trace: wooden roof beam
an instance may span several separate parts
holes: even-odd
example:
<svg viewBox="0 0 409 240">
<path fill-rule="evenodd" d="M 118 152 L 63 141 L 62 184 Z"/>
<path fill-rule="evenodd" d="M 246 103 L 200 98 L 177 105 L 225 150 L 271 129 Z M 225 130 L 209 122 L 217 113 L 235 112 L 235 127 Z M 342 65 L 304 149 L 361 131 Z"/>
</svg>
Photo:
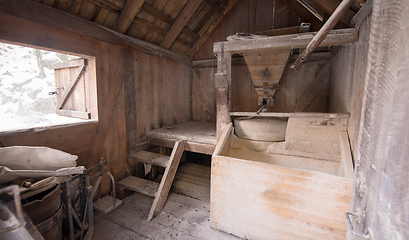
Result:
<svg viewBox="0 0 409 240">
<path fill-rule="evenodd" d="M 126 31 L 131 25 L 136 15 L 141 11 L 141 7 L 145 0 L 128 0 L 125 5 L 116 22 L 113 29 L 121 33 L 125 33 Z"/>
<path fill-rule="evenodd" d="M 139 18 L 136 15 L 135 17 L 132 21 L 137 24 L 144 27 L 154 31 L 162 35 L 166 35 L 167 31 L 168 30 L 161 27 L 147 21 Z M 104 0 L 86 0 L 96 5 L 111 12 L 115 13 L 119 15 L 120 13 L 121 8 L 108 2 Z M 199 35 L 195 33 L 187 33 L 183 30 L 181 31 L 187 34 L 193 39 L 192 42 L 199 38 Z M 181 42 L 184 45 L 188 46 L 192 46 L 194 44 L 190 42 L 188 42 L 178 37 L 177 36 L 176 40 Z M 144 6 L 148 4 L 144 3 L 141 8 L 141 10 L 144 10 Z M 155 9 L 158 12 L 164 15 L 164 14 Z M 167 17 L 173 22 L 174 22 L 171 18 Z"/>
<path fill-rule="evenodd" d="M 320 5 L 324 10 L 325 11 L 330 15 L 333 13 L 340 3 L 340 1 L 338 0 L 313 0 L 316 4 Z M 339 21 L 343 23 L 345 26 L 349 26 L 351 21 L 351 20 L 355 14 L 351 9 L 348 9 Z"/>
<path fill-rule="evenodd" d="M 168 59 L 185 64 L 190 66 L 192 62 L 191 58 L 175 53 L 148 42 L 129 37 L 84 19 L 76 17 L 71 14 L 35 2 L 31 0 L 15 0 L 11 1 L 7 0 L 0 0 L 0 14 L 4 14 L 38 23 L 44 25 L 75 33 L 80 35 L 112 44 L 117 45 L 121 45 L 131 47 L 138 51 L 151 55 Z M 0 31 L 0 39 L 9 40 L 4 32 Z M 51 46 L 43 46 L 41 42 L 36 43 L 29 43 L 49 48 Z M 20 40 L 23 44 L 25 42 Z M 13 38 L 11 41 L 15 41 Z"/>
<path fill-rule="evenodd" d="M 195 54 L 206 41 L 209 37 L 219 25 L 222 21 L 226 15 L 235 5 L 238 1 L 239 0 L 230 0 L 227 6 L 223 12 L 222 14 L 216 13 L 214 14 L 199 32 L 200 37 L 199 39 L 188 53 L 187 55 L 190 56 L 194 56 Z"/>
<path fill-rule="evenodd" d="M 141 10 L 149 14 L 170 25 L 173 25 L 175 21 L 171 18 L 165 14 L 150 5 L 145 2 L 141 5 Z M 87 0 L 87 1 L 92 3 L 111 12 L 115 13 L 120 14 L 120 13 L 122 9 L 119 7 L 105 0 Z M 195 40 L 199 39 L 199 35 L 193 31 L 185 27 L 182 29 L 182 33 L 183 33 L 189 36 L 193 39 Z M 137 17 L 134 18 L 137 19 Z"/>
<path fill-rule="evenodd" d="M 105 0 L 85 0 L 92 3 L 96 5 L 109 11 L 112 11 L 120 13 L 122 9 L 114 4 L 111 3 Z"/>
<path fill-rule="evenodd" d="M 177 18 L 175 22 L 165 36 L 161 42 L 160 46 L 166 49 L 169 49 L 172 45 L 182 30 L 193 15 L 202 2 L 202 0 L 190 0 L 186 5 L 181 12 Z"/>
<path fill-rule="evenodd" d="M 146 12 L 162 21 L 172 25 L 175 23 L 175 20 L 174 20 L 168 16 L 157 9 L 146 3 L 144 3 L 141 9 Z M 186 27 L 184 27 L 181 32 L 187 35 L 196 40 L 199 38 L 199 35 L 193 31 Z"/>
<path fill-rule="evenodd" d="M 207 3 L 208 4 L 215 10 L 219 13 L 222 14 L 224 9 L 223 7 L 219 5 L 219 3 L 215 0 L 205 0 Z"/>
</svg>

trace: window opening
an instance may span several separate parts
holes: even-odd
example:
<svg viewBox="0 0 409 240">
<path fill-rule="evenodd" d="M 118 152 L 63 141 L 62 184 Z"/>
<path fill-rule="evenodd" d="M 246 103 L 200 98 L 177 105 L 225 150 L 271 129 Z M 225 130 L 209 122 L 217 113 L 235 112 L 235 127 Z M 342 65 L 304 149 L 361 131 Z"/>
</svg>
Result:
<svg viewBox="0 0 409 240">
<path fill-rule="evenodd" d="M 91 73 L 95 70 L 95 62 L 94 58 L 85 58 L 73 55 L 51 51 L 43 50 L 4 43 L 0 43 L 0 131 L 8 131 L 38 127 L 44 127 L 56 125 L 84 122 L 88 119 L 97 119 L 96 104 L 96 87 L 95 74 Z"/>
</svg>

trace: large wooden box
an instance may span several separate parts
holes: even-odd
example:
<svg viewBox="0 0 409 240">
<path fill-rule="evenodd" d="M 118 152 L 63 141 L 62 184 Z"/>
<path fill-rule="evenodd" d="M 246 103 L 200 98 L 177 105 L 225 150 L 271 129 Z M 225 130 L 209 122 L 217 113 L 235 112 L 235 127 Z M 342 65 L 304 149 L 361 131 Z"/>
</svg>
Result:
<svg viewBox="0 0 409 240">
<path fill-rule="evenodd" d="M 213 228 L 247 239 L 345 239 L 347 224 L 344 212 L 349 210 L 353 170 L 346 129 L 347 119 L 325 119 L 289 118 L 285 142 L 271 143 L 240 139 L 234 135 L 234 129 L 231 124 L 225 131 L 217 146 L 212 158 L 211 181 L 211 208 L 210 221 Z"/>
</svg>

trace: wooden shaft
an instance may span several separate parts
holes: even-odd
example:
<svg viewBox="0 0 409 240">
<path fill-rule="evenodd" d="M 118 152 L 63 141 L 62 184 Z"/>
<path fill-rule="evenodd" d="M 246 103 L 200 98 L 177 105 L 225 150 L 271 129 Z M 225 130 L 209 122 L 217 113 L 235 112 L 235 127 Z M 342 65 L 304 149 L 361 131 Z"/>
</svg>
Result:
<svg viewBox="0 0 409 240">
<path fill-rule="evenodd" d="M 295 70 L 299 70 L 302 66 L 306 60 L 315 50 L 324 39 L 331 30 L 336 24 L 339 20 L 350 7 L 353 3 L 356 0 L 343 0 L 336 9 L 331 16 L 318 32 L 307 46 L 305 50 L 302 53 L 297 59 L 291 67 L 291 69 Z"/>
</svg>

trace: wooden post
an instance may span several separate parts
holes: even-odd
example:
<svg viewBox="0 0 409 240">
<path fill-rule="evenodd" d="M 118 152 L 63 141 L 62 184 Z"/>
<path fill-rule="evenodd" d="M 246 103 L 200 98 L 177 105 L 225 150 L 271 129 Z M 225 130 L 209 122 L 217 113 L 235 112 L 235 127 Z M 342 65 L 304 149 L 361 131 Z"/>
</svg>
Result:
<svg viewBox="0 0 409 240">
<path fill-rule="evenodd" d="M 216 128 L 216 132 L 217 140 L 219 140 L 225 128 L 230 121 L 229 113 L 230 109 L 231 73 L 231 53 L 223 50 L 223 43 L 221 43 L 221 47 L 222 51 L 217 54 L 217 72 L 215 75 L 216 97 L 217 115 Z"/>
</svg>

